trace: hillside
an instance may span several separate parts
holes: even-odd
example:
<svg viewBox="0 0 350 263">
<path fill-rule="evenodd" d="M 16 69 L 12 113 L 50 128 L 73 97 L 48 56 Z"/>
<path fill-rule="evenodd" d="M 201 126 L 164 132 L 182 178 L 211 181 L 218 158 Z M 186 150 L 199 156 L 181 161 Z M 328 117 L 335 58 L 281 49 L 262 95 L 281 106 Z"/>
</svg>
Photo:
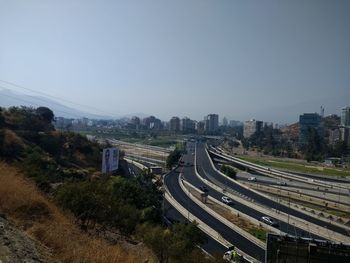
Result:
<svg viewBox="0 0 350 263">
<path fill-rule="evenodd" d="M 162 193 L 152 181 L 154 175 L 146 170 L 135 177 L 124 176 L 121 169 L 108 176 L 102 175 L 100 171 L 102 149 L 107 146 L 90 141 L 84 136 L 70 132 L 59 132 L 53 128 L 54 113 L 46 107 L 33 108 L 23 107 L 12 107 L 8 109 L 0 108 L 0 213 L 6 216 L 16 226 L 38 242 L 38 244 L 48 248 L 53 257 L 44 261 L 77 262 L 148 262 L 188 263 L 201 262 L 205 263 L 221 261 L 221 255 L 217 258 L 208 258 L 198 247 L 207 242 L 207 237 L 200 231 L 195 223 L 186 224 L 178 223 L 166 226 L 162 223 Z"/>
<path fill-rule="evenodd" d="M 20 256 L 22 261 L 16 261 L 21 263 L 25 259 L 23 248 L 29 246 L 30 253 L 37 254 L 37 261 L 48 262 L 60 261 L 61 262 L 143 262 L 142 258 L 147 258 L 149 254 L 145 248 L 125 249 L 120 245 L 113 245 L 102 239 L 83 233 L 75 224 L 75 219 L 71 216 L 64 212 L 42 194 L 33 183 L 24 178 L 18 170 L 4 163 L 0 163 L 0 213 L 4 215 L 20 229 L 24 230 L 26 234 L 20 233 L 20 230 L 10 230 L 17 235 L 10 235 L 10 240 L 15 238 L 18 242 L 8 242 L 7 246 L 12 253 L 12 257 Z M 27 235 L 39 242 L 46 247 L 45 251 L 51 251 L 52 255 L 43 255 L 33 252 L 33 247 L 41 247 L 34 241 L 28 241 Z M 11 249 L 16 243 L 19 247 Z M 0 258 L 1 256 L 1 245 L 0 247 Z"/>
<path fill-rule="evenodd" d="M 39 247 L 45 247 L 52 252 L 52 258 L 41 260 L 39 254 L 37 262 L 49 262 L 53 261 L 68 262 L 142 262 L 146 259 L 153 263 L 152 254 L 140 241 L 127 241 L 134 239 L 126 235 L 121 235 L 119 230 L 111 228 L 111 235 L 99 235 L 96 227 L 86 228 L 74 215 L 79 216 L 61 203 L 61 207 L 56 206 L 60 203 L 56 197 L 58 191 L 65 191 L 65 185 L 73 186 L 94 180 L 90 185 L 95 185 L 99 183 L 100 172 L 99 171 L 101 146 L 96 143 L 91 142 L 81 135 L 67 132 L 62 133 L 55 131 L 52 124 L 53 114 L 49 108 L 41 107 L 36 109 L 24 107 L 14 107 L 0 110 L 0 158 L 4 161 L 0 162 L 0 214 L 11 222 L 4 222 L 15 230 L 10 233 L 16 233 L 18 239 L 24 246 L 16 248 L 15 237 L 6 237 L 10 242 L 5 242 L 8 246 L 0 246 L 0 260 L 7 262 L 4 254 L 19 251 L 23 251 L 26 244 L 34 249 L 35 243 Z M 8 256 L 14 260 L 17 256 L 23 261 L 25 256 L 19 253 Z M 35 240 L 27 239 L 27 235 Z M 71 200 L 65 199 L 66 204 Z M 22 228 L 26 233 L 21 233 Z"/>
<path fill-rule="evenodd" d="M 299 133 L 299 123 L 296 123 L 289 125 L 281 129 L 283 139 L 284 138 L 291 139 L 296 141 L 298 139 Z"/>
</svg>

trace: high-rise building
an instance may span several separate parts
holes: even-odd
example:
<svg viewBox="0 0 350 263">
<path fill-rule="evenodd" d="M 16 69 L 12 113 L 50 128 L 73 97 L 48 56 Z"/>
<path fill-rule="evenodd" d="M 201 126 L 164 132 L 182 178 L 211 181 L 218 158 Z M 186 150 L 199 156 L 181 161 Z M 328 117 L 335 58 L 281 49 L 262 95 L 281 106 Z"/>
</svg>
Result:
<svg viewBox="0 0 350 263">
<path fill-rule="evenodd" d="M 131 119 L 131 123 L 134 125 L 140 125 L 141 123 L 141 121 L 139 117 L 135 116 L 134 115 Z"/>
<path fill-rule="evenodd" d="M 219 125 L 219 115 L 217 114 L 210 114 L 206 116 L 204 120 L 205 120 L 205 131 L 210 133 L 218 131 Z"/>
<path fill-rule="evenodd" d="M 263 122 L 252 119 L 253 120 L 245 121 L 243 129 L 243 134 L 244 138 L 248 138 L 252 136 L 254 134 L 262 131 L 263 126 Z"/>
<path fill-rule="evenodd" d="M 184 117 L 181 121 L 181 128 L 182 132 L 187 133 L 194 133 L 195 131 L 195 122 L 187 117 Z"/>
<path fill-rule="evenodd" d="M 161 129 L 162 124 L 160 119 L 157 118 L 153 116 L 150 116 L 143 119 L 143 125 L 144 125 L 146 129 L 150 129 L 157 130 Z"/>
<path fill-rule="evenodd" d="M 140 118 L 136 116 L 133 116 L 130 121 L 130 123 L 132 127 L 133 128 L 138 130 L 140 128 L 141 122 Z"/>
<path fill-rule="evenodd" d="M 169 127 L 170 131 L 172 131 L 176 132 L 180 131 L 180 118 L 178 117 L 172 117 L 169 122 Z"/>
<path fill-rule="evenodd" d="M 234 120 L 230 120 L 229 125 L 230 127 L 234 127 L 243 126 L 243 123 L 240 121 Z"/>
<path fill-rule="evenodd" d="M 329 144 L 334 145 L 339 141 L 340 141 L 341 137 L 341 133 L 339 128 L 337 128 L 335 129 L 329 130 Z"/>
<path fill-rule="evenodd" d="M 350 107 L 346 107 L 342 109 L 341 116 L 341 126 L 350 126 Z"/>
<path fill-rule="evenodd" d="M 304 144 L 308 142 L 309 129 L 315 129 L 317 132 L 319 136 L 323 136 L 323 132 L 321 120 L 321 116 L 319 114 L 315 113 L 305 113 L 302 115 L 300 115 L 299 120 L 299 142 L 300 144 Z"/>
<path fill-rule="evenodd" d="M 226 117 L 224 117 L 222 121 L 222 124 L 224 127 L 228 126 L 228 121 Z"/>
<path fill-rule="evenodd" d="M 196 129 L 198 134 L 203 134 L 205 130 L 205 121 L 200 121 L 196 123 Z"/>
<path fill-rule="evenodd" d="M 348 126 L 341 126 L 340 129 L 340 140 L 346 144 L 348 146 L 350 146 L 350 127 Z"/>
</svg>

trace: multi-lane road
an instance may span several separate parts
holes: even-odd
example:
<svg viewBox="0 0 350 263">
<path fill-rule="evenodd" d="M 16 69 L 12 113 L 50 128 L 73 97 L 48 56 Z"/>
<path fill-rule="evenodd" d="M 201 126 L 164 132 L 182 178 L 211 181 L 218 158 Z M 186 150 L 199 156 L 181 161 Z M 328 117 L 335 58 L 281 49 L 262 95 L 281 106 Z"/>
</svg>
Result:
<svg viewBox="0 0 350 263">
<path fill-rule="evenodd" d="M 234 231 L 229 227 L 213 216 L 207 212 L 188 197 L 179 184 L 180 168 L 179 168 L 165 175 L 164 182 L 169 192 L 174 199 L 181 205 L 187 209 L 190 213 L 198 218 L 205 223 L 210 227 L 221 234 L 223 238 L 239 248 L 246 253 L 255 258 L 261 261 L 264 259 L 265 251 L 260 247 L 246 238 L 242 236 L 238 233 Z M 184 167 L 183 172 L 185 174 L 190 173 L 193 167 Z"/>
<path fill-rule="evenodd" d="M 280 221 L 279 224 L 279 228 L 275 230 L 278 232 L 279 230 L 285 233 L 292 235 L 303 236 L 315 238 L 320 238 L 320 237 L 312 234 L 290 224 Z M 268 216 L 250 207 L 239 202 L 234 202 L 234 208 L 239 211 L 249 216 L 258 220 L 261 220 L 262 216 Z M 194 167 L 193 169 L 189 169 L 187 173 L 184 173 L 184 176 L 187 181 L 198 188 L 204 184 L 202 180 L 195 174 Z M 220 184 L 207 172 L 203 168 L 197 165 L 199 175 L 203 178 L 207 180 L 212 181 L 217 184 Z M 209 191 L 209 195 L 219 201 L 221 201 L 221 199 L 224 194 L 216 190 L 209 186 L 206 186 Z M 185 163 L 188 163 L 192 164 L 193 162 L 192 158 L 185 154 L 184 159 Z M 270 216 L 273 219 L 278 222 L 279 220 Z"/>
<path fill-rule="evenodd" d="M 348 236 L 349 234 L 347 230 L 343 228 L 333 224 L 316 218 L 279 203 L 275 201 L 258 194 L 254 191 L 252 191 L 224 177 L 215 170 L 212 166 L 209 159 L 204 143 L 198 143 L 196 148 L 197 164 L 199 167 L 199 173 L 204 175 L 208 177 L 212 181 L 218 182 L 223 185 L 227 186 L 227 187 L 248 197 L 256 202 L 268 207 L 274 208 L 280 211 L 285 213 L 307 221 L 308 222 L 318 225 L 322 227 L 326 227 L 331 230 Z"/>
<path fill-rule="evenodd" d="M 264 207 L 274 208 L 274 209 L 314 224 L 324 228 L 325 227 L 333 231 L 344 235 L 348 235 L 348 231 L 340 226 L 326 222 L 274 201 L 240 184 L 228 179 L 216 170 L 212 164 L 204 143 L 195 143 L 189 142 L 187 145 L 187 152 L 183 157 L 184 167 L 175 169 L 166 175 L 164 179 L 164 183 L 170 195 L 184 208 L 188 211 L 188 215 L 190 214 L 196 217 L 222 236 L 225 240 L 234 245 L 247 254 L 260 261 L 263 261 L 265 252 L 263 248 L 248 238 L 236 231 L 208 212 L 190 198 L 184 191 L 180 184 L 181 180 L 185 180 L 197 188 L 199 188 L 204 185 L 203 181 L 208 181 L 225 189 L 234 192 L 251 201 Z M 299 228 L 286 222 L 279 221 L 279 227 L 275 232 L 281 231 L 293 235 L 311 238 L 321 239 L 319 236 L 312 234 L 304 229 Z M 254 209 L 254 206 L 245 205 L 236 201 L 233 208 L 259 221 L 264 214 Z M 213 251 L 217 248 L 221 252 L 224 246 L 215 240 L 215 236 L 214 239 L 210 238 L 209 250 Z M 210 196 L 220 201 L 223 194 L 207 185 Z"/>
</svg>

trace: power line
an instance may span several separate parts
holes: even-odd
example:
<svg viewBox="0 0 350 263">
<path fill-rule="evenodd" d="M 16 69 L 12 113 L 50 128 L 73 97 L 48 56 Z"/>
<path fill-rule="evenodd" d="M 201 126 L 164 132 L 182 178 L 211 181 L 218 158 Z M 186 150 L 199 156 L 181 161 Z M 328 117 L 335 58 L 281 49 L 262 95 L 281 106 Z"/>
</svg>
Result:
<svg viewBox="0 0 350 263">
<path fill-rule="evenodd" d="M 7 81 L 0 79 L 0 82 L 2 82 L 8 85 L 9 85 L 22 89 L 29 91 L 46 96 L 47 97 L 55 99 L 76 105 L 78 106 L 85 107 L 92 109 L 101 113 L 111 115 L 113 116 L 115 114 L 96 108 L 91 106 L 78 103 L 62 98 L 55 96 L 53 96 L 44 92 L 28 88 L 25 87 L 12 82 Z"/>
<path fill-rule="evenodd" d="M 42 106 L 44 105 L 40 105 L 37 103 L 27 100 L 15 97 L 10 95 L 2 94 L 2 95 L 13 98 L 14 99 L 20 100 L 28 103 L 34 104 L 38 106 Z M 32 96 L 35 100 L 39 100 L 44 102 L 47 106 L 48 102 L 48 101 L 43 98 L 34 96 Z M 50 104 L 52 103 L 57 105 L 61 107 L 62 105 L 63 107 L 63 105 L 55 101 L 50 101 Z M 0 84 L 0 88 L 4 88 L 7 89 L 7 87 L 5 87 L 1 85 Z M 79 115 L 72 113 L 74 114 L 70 114 L 70 115 L 74 115 L 78 116 Z M 59 110 L 55 110 L 58 111 L 64 112 L 65 111 Z M 52 107 L 51 105 L 49 106 Z M 67 113 L 66 111 L 65 113 Z"/>
<path fill-rule="evenodd" d="M 27 100 L 12 96 L 11 96 L 7 94 L 2 94 L 0 95 L 4 96 L 20 101 L 35 105 L 41 107 L 39 106 L 44 106 L 37 103 L 32 102 Z M 85 117 L 82 115 L 78 115 L 73 113 L 69 113 L 64 111 L 55 109 L 54 108 L 52 109 L 56 112 L 60 112 L 68 115 L 74 115 L 76 117 L 81 118 Z"/>
</svg>

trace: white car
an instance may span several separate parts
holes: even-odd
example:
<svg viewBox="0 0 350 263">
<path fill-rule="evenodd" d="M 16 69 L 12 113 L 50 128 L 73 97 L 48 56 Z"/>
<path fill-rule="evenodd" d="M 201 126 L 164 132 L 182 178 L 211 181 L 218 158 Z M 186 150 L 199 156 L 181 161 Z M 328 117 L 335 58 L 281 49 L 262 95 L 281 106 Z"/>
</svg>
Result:
<svg viewBox="0 0 350 263">
<path fill-rule="evenodd" d="M 286 182 L 282 181 L 278 181 L 277 184 L 282 186 L 286 186 L 288 184 Z"/>
<path fill-rule="evenodd" d="M 257 180 L 257 178 L 255 177 L 250 177 L 249 176 L 248 181 L 252 181 L 256 182 Z"/>
<path fill-rule="evenodd" d="M 267 224 L 273 226 L 277 227 L 278 226 L 278 222 L 271 218 L 267 216 L 263 216 L 261 219 L 261 221 L 262 221 Z"/>
<path fill-rule="evenodd" d="M 226 196 L 222 196 L 221 201 L 222 199 L 222 202 L 228 205 L 233 205 L 233 203 L 232 199 Z"/>
</svg>

